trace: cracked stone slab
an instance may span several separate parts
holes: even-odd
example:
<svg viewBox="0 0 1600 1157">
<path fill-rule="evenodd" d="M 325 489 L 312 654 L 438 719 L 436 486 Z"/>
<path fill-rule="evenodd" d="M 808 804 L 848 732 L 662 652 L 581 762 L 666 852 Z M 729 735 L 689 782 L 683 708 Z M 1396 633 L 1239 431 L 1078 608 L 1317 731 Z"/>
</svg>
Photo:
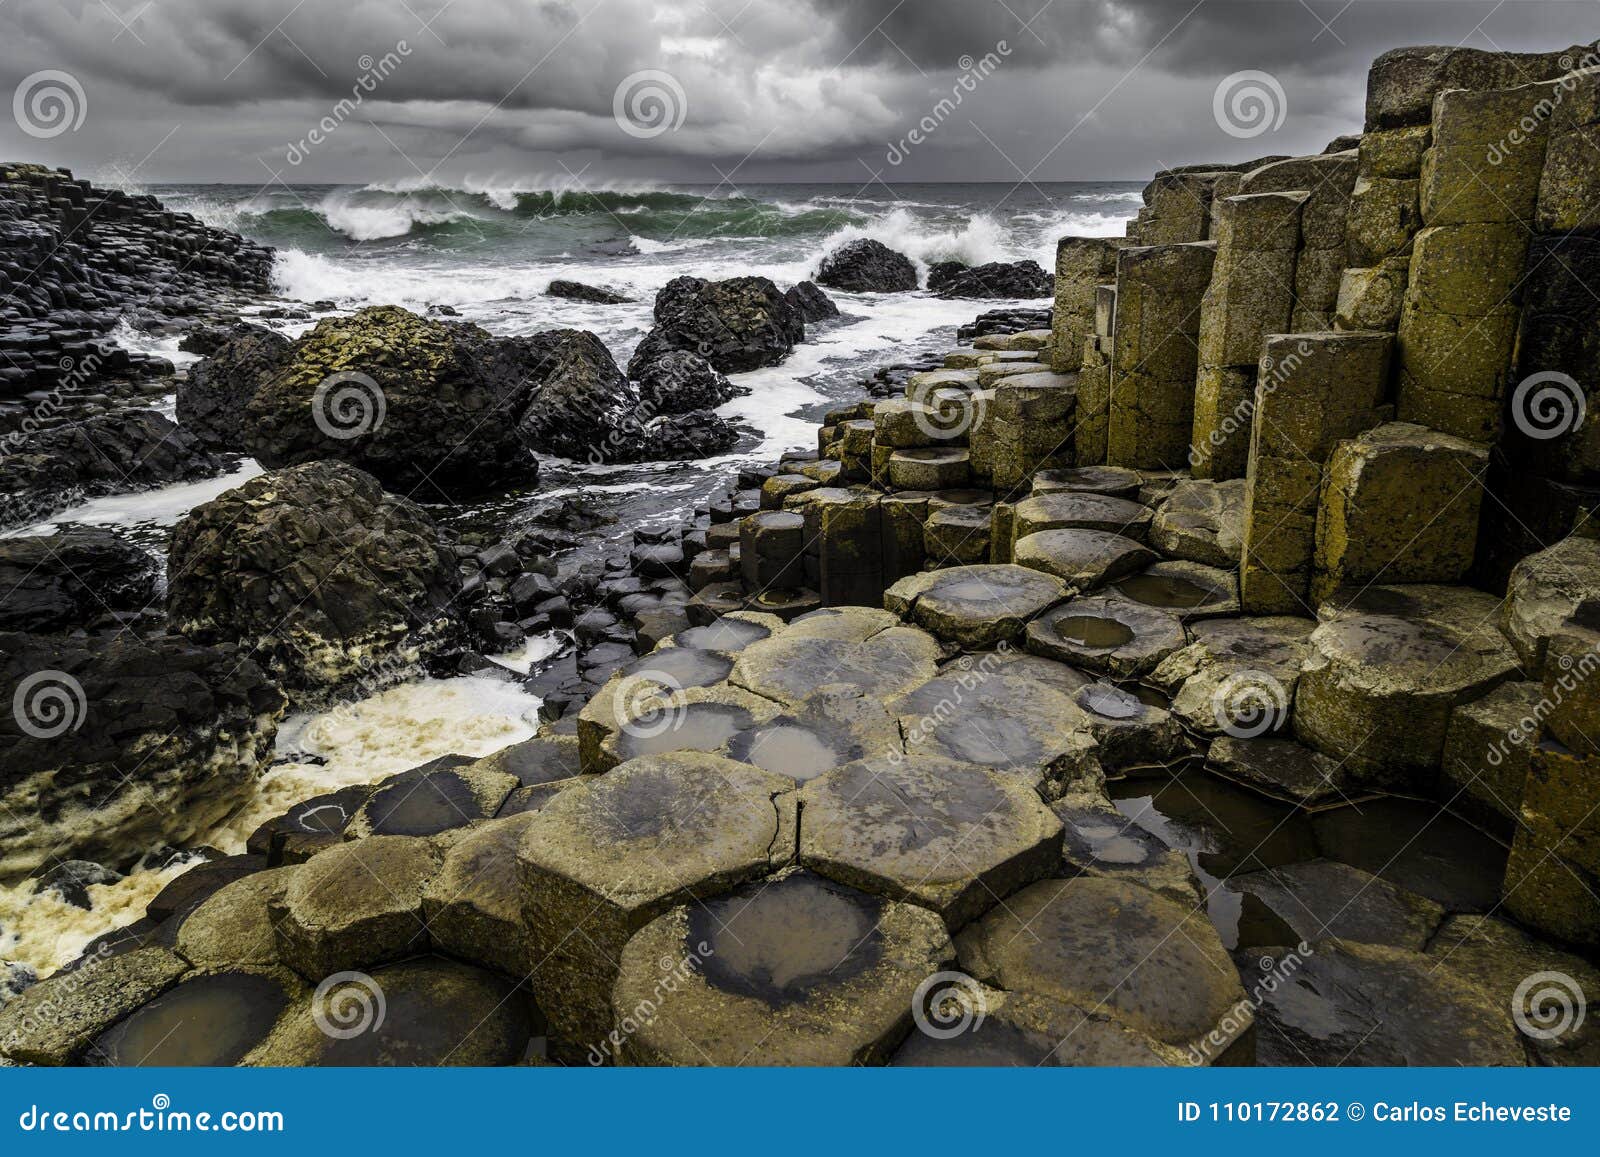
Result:
<svg viewBox="0 0 1600 1157">
<path fill-rule="evenodd" d="M 807 784 L 799 795 L 805 818 L 800 844 L 800 864 L 841 883 L 932 909 L 955 930 L 1015 890 L 1056 870 L 1060 860 L 1062 824 L 1027 783 L 982 766 L 939 757 L 913 755 L 862 760 L 834 770 Z"/>
<path fill-rule="evenodd" d="M 111 956 L 73 971 L 59 973 L 28 988 L 0 1009 L 0 1055 L 23 1064 L 61 1066 L 79 1062 L 93 1039 L 144 1004 L 171 988 L 190 967 L 186 961 L 164 947 L 145 947 Z"/>
<path fill-rule="evenodd" d="M 740 654 L 730 680 L 734 685 L 785 706 L 794 706 L 822 690 L 853 691 L 864 696 L 888 698 L 932 678 L 941 649 L 937 640 L 924 631 L 902 625 L 881 629 L 859 640 L 848 637 L 833 637 L 819 626 L 831 620 L 799 621 L 790 629 L 747 648 Z"/>
<path fill-rule="evenodd" d="M 1240 733 L 1262 735 L 1288 728 L 1297 684 L 1310 647 L 1309 638 L 1316 625 L 1311 619 L 1288 616 L 1207 619 L 1188 626 L 1190 643 L 1163 660 L 1150 675 L 1150 681 L 1173 695 L 1171 711 L 1199 735 L 1221 735 L 1226 727 Z"/>
<path fill-rule="evenodd" d="M 1029 621 L 1068 595 L 1067 585 L 1057 577 L 1014 564 L 986 564 L 923 572 L 900 579 L 884 593 L 886 610 L 911 619 L 940 638 L 968 650 L 978 650 L 1016 639 Z"/>
<path fill-rule="evenodd" d="M 1206 756 L 1206 770 L 1275 799 L 1307 808 L 1345 800 L 1346 781 L 1342 765 L 1336 760 L 1290 740 L 1266 738 L 1240 738 L 1221 736 L 1211 743 Z"/>
<path fill-rule="evenodd" d="M 1327 859 L 1319 859 L 1231 877 L 1228 886 L 1249 896 L 1240 925 L 1240 947 L 1250 947 L 1333 938 L 1421 951 L 1446 916 L 1443 906 L 1350 865 Z"/>
</svg>

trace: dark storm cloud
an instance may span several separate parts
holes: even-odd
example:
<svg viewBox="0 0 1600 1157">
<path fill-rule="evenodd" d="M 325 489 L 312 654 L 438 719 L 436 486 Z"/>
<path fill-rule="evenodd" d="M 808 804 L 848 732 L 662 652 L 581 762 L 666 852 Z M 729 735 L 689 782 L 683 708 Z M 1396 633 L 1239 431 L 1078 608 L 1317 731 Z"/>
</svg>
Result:
<svg viewBox="0 0 1600 1157">
<path fill-rule="evenodd" d="M 77 165 L 91 173 L 113 161 L 144 178 L 261 180 L 269 168 L 302 180 L 352 180 L 477 173 L 655 177 L 682 180 L 834 179 L 1022 179 L 1143 177 L 1157 165 L 1315 148 L 1359 124 L 1365 67 L 1379 50 L 1405 43 L 1460 43 L 1513 50 L 1564 46 L 1600 32 L 1591 0 L 989 0 L 11 0 L 0 5 L 0 96 L 43 68 L 66 71 L 82 86 L 89 111 L 80 130 L 46 138 L 26 137 L 0 118 L 0 153 Z M 1281 131 L 1243 143 L 1217 130 L 1210 99 L 1220 78 L 1245 68 L 1269 71 L 1283 84 L 1289 114 Z M 668 131 L 633 133 L 612 114 L 620 84 L 639 73 L 668 104 Z M 952 103 L 964 61 L 989 58 L 996 66 Z M 370 61 L 394 62 L 372 86 Z M 900 148 L 915 129 L 925 138 L 912 149 Z"/>
</svg>

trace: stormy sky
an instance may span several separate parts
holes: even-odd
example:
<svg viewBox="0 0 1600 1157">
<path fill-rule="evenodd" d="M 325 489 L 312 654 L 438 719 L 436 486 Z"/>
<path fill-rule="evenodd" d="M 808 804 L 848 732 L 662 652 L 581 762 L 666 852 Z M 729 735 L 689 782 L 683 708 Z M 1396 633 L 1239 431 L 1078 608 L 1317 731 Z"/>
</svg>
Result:
<svg viewBox="0 0 1600 1157">
<path fill-rule="evenodd" d="M 729 181 L 841 181 L 1142 179 L 1159 166 L 1320 149 L 1331 137 L 1360 129 L 1365 70 L 1375 54 L 1398 45 L 1432 43 L 1516 51 L 1554 49 L 1600 37 L 1597 0 L 589 0 L 0 0 L 0 90 L 12 96 L 12 116 L 0 118 L 0 157 L 63 164 L 90 178 L 237 182 L 510 179 Z M 1219 126 L 1214 99 L 1223 80 L 1241 72 L 1268 109 L 1243 104 L 1230 133 Z"/>
</svg>

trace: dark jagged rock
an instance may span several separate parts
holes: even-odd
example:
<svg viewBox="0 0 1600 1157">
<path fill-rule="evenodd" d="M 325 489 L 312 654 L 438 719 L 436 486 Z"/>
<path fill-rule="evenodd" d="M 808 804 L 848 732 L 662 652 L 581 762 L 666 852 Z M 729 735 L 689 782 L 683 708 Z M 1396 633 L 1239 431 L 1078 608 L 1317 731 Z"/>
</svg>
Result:
<svg viewBox="0 0 1600 1157">
<path fill-rule="evenodd" d="M 605 305 L 630 303 L 635 299 L 612 290 L 565 279 L 558 279 L 550 282 L 545 292 L 548 296 Z"/>
<path fill-rule="evenodd" d="M 169 615 L 173 628 L 202 641 L 242 643 L 290 687 L 316 691 L 360 677 L 379 685 L 405 674 L 410 666 L 444 650 L 456 627 L 451 605 L 460 588 L 456 562 L 431 518 L 412 502 L 384 492 L 374 478 L 345 463 L 316 462 L 263 475 L 191 511 L 174 529 L 170 555 Z"/>
<path fill-rule="evenodd" d="M 499 480 L 534 481 L 537 465 L 517 430 L 517 418 L 550 355 L 549 343 L 528 339 L 497 340 L 475 326 L 427 320 L 398 307 L 382 306 L 324 320 L 292 344 L 284 366 L 261 383 L 248 405 L 245 427 L 246 450 L 271 469 L 326 458 L 351 462 L 393 486 L 430 487 L 426 497 L 437 497 L 437 487 L 474 490 Z"/>
<path fill-rule="evenodd" d="M 800 312 L 804 321 L 808 323 L 825 321 L 840 316 L 840 312 L 836 304 L 812 281 L 801 281 L 784 294 L 785 299 Z"/>
<path fill-rule="evenodd" d="M 648 410 L 658 414 L 683 414 L 693 410 L 713 409 L 748 391 L 736 387 L 704 358 L 689 351 L 673 350 L 662 354 L 640 367 L 637 382 L 641 404 Z"/>
<path fill-rule="evenodd" d="M 4 289 L 4 307 L 0 311 L 0 397 L 51 387 L 63 379 L 157 368 L 157 360 L 122 351 L 105 339 L 120 318 L 134 314 L 163 318 L 198 314 L 214 307 L 216 295 L 229 292 L 254 295 L 269 293 L 272 251 L 200 222 L 193 215 L 168 211 L 152 196 L 98 188 L 66 171 L 33 164 L 0 163 L 0 289 Z"/>
<path fill-rule="evenodd" d="M 245 412 L 262 383 L 283 369 L 289 359 L 290 343 L 283 335 L 263 327 L 240 323 L 214 341 L 205 338 L 207 358 L 193 366 L 177 390 L 177 414 L 180 424 L 209 449 L 237 451 L 243 449 Z"/>
<path fill-rule="evenodd" d="M 36 872 L 60 856 L 126 866 L 130 849 L 192 842 L 246 801 L 270 752 L 285 698 L 256 663 L 233 647 L 204 645 L 175 634 L 141 639 L 126 633 L 116 636 L 0 635 L 0 697 L 17 709 L 0 713 L 0 880 L 7 883 Z"/>
<path fill-rule="evenodd" d="M 742 277 L 717 281 L 685 276 L 672 279 L 658 294 L 654 306 L 655 326 L 640 344 L 629 365 L 630 376 L 638 377 L 647 364 L 671 349 L 698 353 L 721 372 L 742 372 L 780 363 L 796 344 L 804 340 L 804 318 L 798 309 L 765 277 Z"/>
<path fill-rule="evenodd" d="M 972 322 L 958 328 L 958 340 L 965 343 L 982 336 L 1011 334 L 1033 330 L 1051 328 L 1051 309 L 1002 309 L 989 311 L 980 315 Z"/>
<path fill-rule="evenodd" d="M 915 267 L 909 259 L 875 240 L 864 238 L 847 243 L 828 254 L 820 264 L 815 280 L 820 286 L 852 292 L 890 292 L 914 290 L 919 287 Z"/>
<path fill-rule="evenodd" d="M 117 611 L 138 611 L 147 607 L 154 595 L 160 568 L 156 558 L 105 529 L 77 527 L 53 535 L 0 540 L 0 630 L 37 632 L 75 628 Z"/>
<path fill-rule="evenodd" d="M 537 389 L 520 420 L 519 429 L 527 443 L 542 451 L 581 461 L 605 462 L 637 460 L 642 425 L 637 394 L 598 338 L 585 330 L 556 330 L 517 340 L 541 351 Z"/>
<path fill-rule="evenodd" d="M 92 497 L 133 491 L 215 475 L 223 469 L 222 461 L 199 445 L 194 436 L 153 410 L 128 410 L 96 416 L 29 436 L 4 456 L 4 469 L 0 471 L 0 528 L 29 524 Z"/>
<path fill-rule="evenodd" d="M 994 262 L 970 268 L 957 262 L 940 262 L 930 269 L 927 288 L 943 298 L 990 299 L 1030 298 L 1051 296 L 1054 291 L 1054 279 L 1035 262 L 1030 260 L 1010 263 Z"/>
<path fill-rule="evenodd" d="M 738 431 L 713 411 L 701 409 L 684 414 L 652 419 L 644 428 L 642 459 L 664 461 L 697 459 L 728 451 L 739 439 Z"/>
</svg>

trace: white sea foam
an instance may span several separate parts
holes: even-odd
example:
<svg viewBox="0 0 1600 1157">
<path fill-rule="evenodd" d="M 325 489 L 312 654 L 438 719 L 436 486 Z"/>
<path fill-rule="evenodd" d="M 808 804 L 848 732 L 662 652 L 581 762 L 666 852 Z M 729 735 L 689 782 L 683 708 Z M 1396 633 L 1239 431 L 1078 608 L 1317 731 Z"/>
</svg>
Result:
<svg viewBox="0 0 1600 1157">
<path fill-rule="evenodd" d="M 246 459 L 233 472 L 214 478 L 178 484 L 149 491 L 98 498 L 56 514 L 50 520 L 0 533 L 0 537 L 11 538 L 53 534 L 66 523 L 101 526 L 136 525 L 173 526 L 190 510 L 264 472 L 253 459 Z"/>
</svg>

